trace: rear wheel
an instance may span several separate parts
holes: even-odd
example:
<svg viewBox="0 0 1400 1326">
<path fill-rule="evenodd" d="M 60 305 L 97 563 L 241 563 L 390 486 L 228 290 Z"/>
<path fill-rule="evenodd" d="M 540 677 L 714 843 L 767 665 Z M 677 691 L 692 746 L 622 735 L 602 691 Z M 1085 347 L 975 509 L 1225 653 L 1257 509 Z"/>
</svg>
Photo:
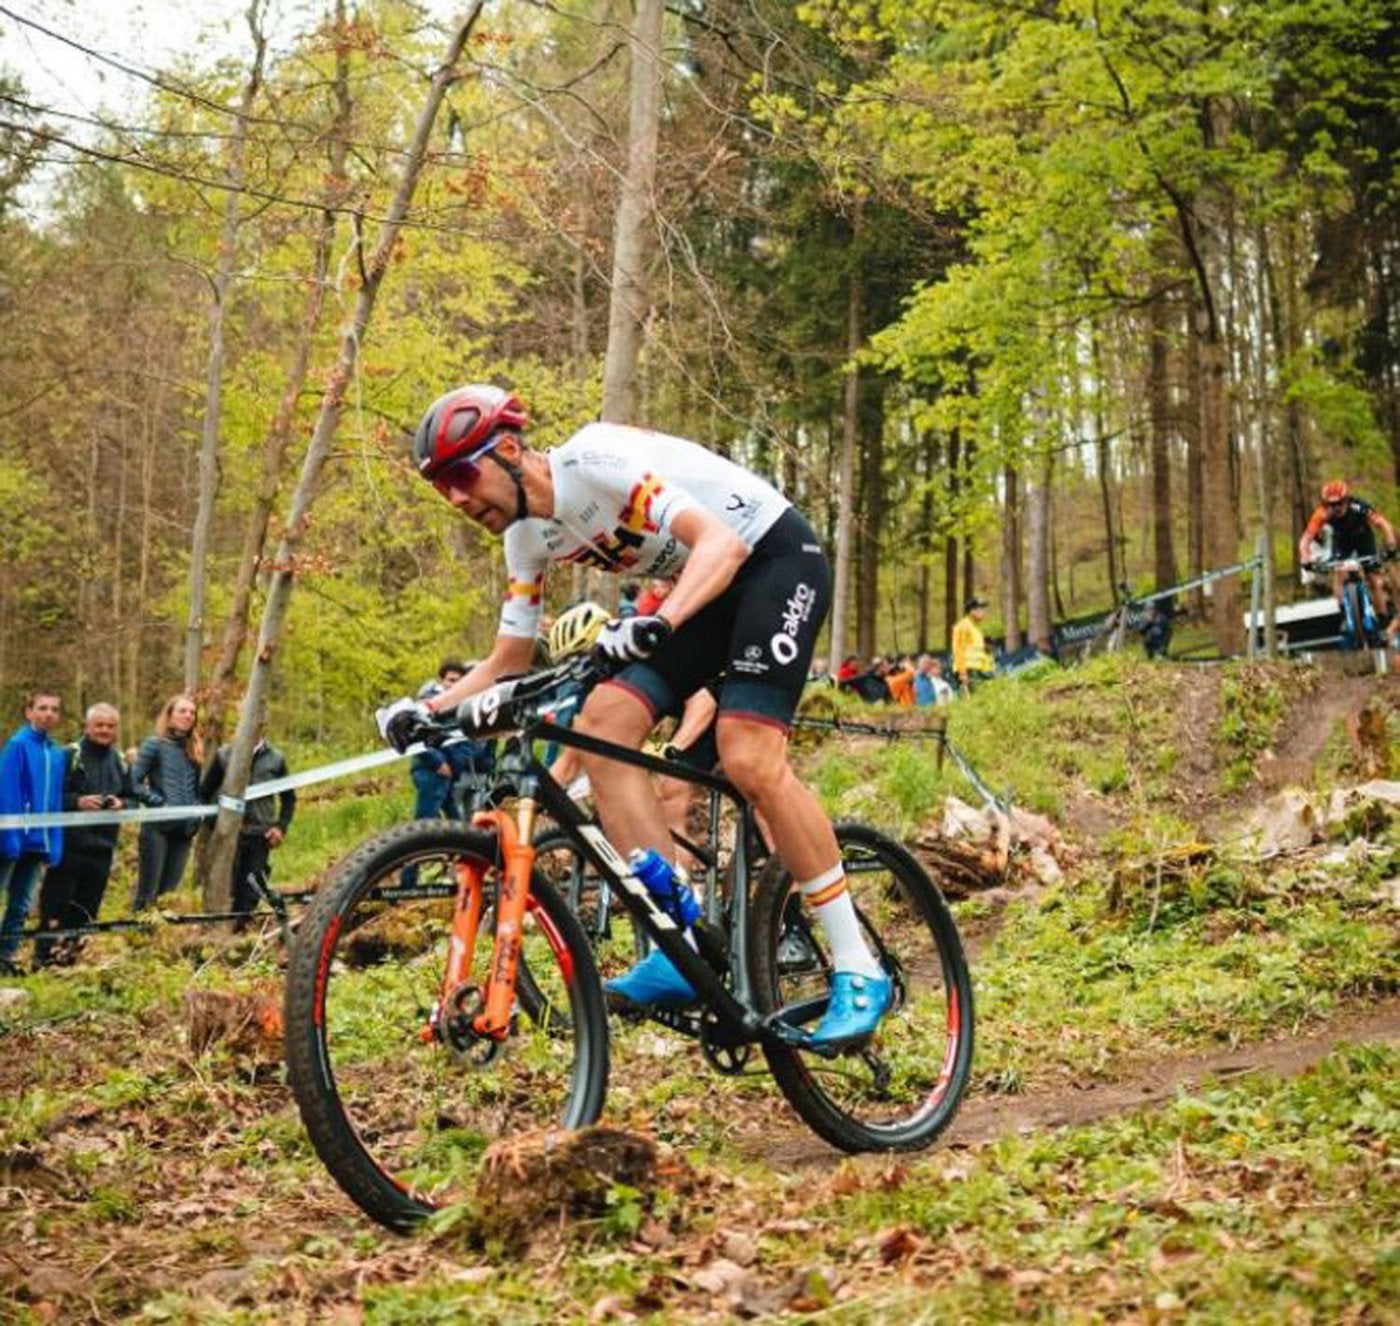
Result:
<svg viewBox="0 0 1400 1326">
<path fill-rule="evenodd" d="M 970 978 L 956 925 L 940 893 L 917 861 L 901 846 L 869 826 L 848 823 L 835 826 L 848 883 L 867 941 L 895 983 L 894 1004 L 867 1045 L 832 1058 L 785 1046 L 764 1046 L 775 1080 L 800 1116 L 825 1140 L 847 1151 L 912 1150 L 929 1145 L 951 1122 L 968 1082 L 973 1054 L 973 1004 Z M 756 1000 L 764 1013 L 789 1008 L 788 1020 L 811 1028 L 824 1010 L 832 967 L 824 934 L 809 913 L 791 876 L 776 859 L 770 861 L 756 888 L 750 958 Z"/>
<path fill-rule="evenodd" d="M 439 1207 L 466 1199 L 486 1145 L 503 1135 L 549 1125 L 584 1126 L 599 1117 L 609 1071 L 606 1013 L 593 954 L 576 918 L 547 882 L 536 876 L 523 934 L 516 1023 L 505 1042 L 473 1041 L 467 1032 L 473 1011 L 469 994 L 456 1009 L 443 1010 L 437 1036 L 428 1030 L 445 966 L 459 871 L 467 863 L 482 870 L 482 917 L 471 964 L 473 977 L 484 981 L 494 937 L 491 920 L 498 871 L 495 836 L 444 822 L 421 821 L 391 829 L 366 843 L 342 864 L 317 896 L 298 931 L 288 967 L 285 1026 L 289 1079 L 313 1147 L 339 1184 L 366 1213 L 391 1228 L 406 1231 Z M 415 865 L 416 883 L 405 887 L 400 873 Z"/>
</svg>

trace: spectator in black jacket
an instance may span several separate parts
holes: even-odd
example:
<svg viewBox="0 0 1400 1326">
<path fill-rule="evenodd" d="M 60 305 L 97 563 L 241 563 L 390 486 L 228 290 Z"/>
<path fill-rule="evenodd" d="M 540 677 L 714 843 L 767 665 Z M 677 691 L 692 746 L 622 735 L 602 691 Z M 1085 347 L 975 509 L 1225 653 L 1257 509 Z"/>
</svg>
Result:
<svg viewBox="0 0 1400 1326">
<path fill-rule="evenodd" d="M 296 790 L 289 789 L 273 796 L 261 797 L 247 802 L 239 833 L 233 868 L 232 910 L 240 915 L 234 929 L 241 930 L 246 924 L 246 917 L 257 905 L 259 894 L 255 879 L 265 886 L 270 875 L 270 852 L 284 841 L 295 812 Z M 260 734 L 252 756 L 248 786 L 287 777 L 289 772 L 285 757 Z M 217 797 L 224 781 L 232 748 L 226 746 L 219 748 L 200 785 L 201 800 L 211 802 Z"/>
<path fill-rule="evenodd" d="M 154 734 L 142 742 L 131 770 L 137 792 L 146 792 L 148 804 L 159 806 L 198 806 L 200 773 L 203 756 L 202 745 L 197 728 L 197 706 L 191 697 L 182 693 L 169 699 L 156 721 Z M 186 820 L 162 821 L 144 825 L 140 833 L 138 882 L 132 908 L 139 912 L 153 905 L 158 898 L 178 888 L 189 856 L 191 844 L 203 820 L 197 816 Z"/>
<path fill-rule="evenodd" d="M 97 920 L 111 872 L 120 825 L 102 824 L 89 827 L 70 827 L 65 834 L 65 848 L 61 862 L 45 875 L 40 896 L 40 925 L 46 929 L 75 929 Z M 87 710 L 83 737 L 67 748 L 62 804 L 64 812 L 124 810 L 139 802 L 128 765 L 117 744 L 119 713 L 112 705 L 98 702 Z M 72 936 L 57 940 L 36 939 L 35 965 L 72 963 L 82 946 L 82 937 Z"/>
</svg>

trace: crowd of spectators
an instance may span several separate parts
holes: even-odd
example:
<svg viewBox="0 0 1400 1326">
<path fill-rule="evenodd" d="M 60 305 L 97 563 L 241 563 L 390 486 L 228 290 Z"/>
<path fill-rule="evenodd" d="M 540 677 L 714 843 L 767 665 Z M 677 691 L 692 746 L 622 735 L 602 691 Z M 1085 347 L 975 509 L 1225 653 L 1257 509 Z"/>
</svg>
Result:
<svg viewBox="0 0 1400 1326">
<path fill-rule="evenodd" d="M 983 634 L 982 625 L 988 604 L 974 595 L 965 603 L 965 613 L 953 626 L 951 648 L 946 654 L 929 652 L 878 654 L 866 660 L 853 653 L 843 659 L 833 678 L 826 659 L 815 659 L 808 685 L 834 685 L 870 703 L 891 703 L 914 707 L 940 706 L 969 693 L 995 675 L 1018 670 L 1029 663 L 1055 656 L 1050 648 L 1030 645 L 1015 651 L 996 650 Z"/>
<path fill-rule="evenodd" d="M 22 723 L 0 750 L 0 815 L 104 812 L 163 807 L 199 807 L 216 801 L 223 784 L 230 748 L 222 747 L 205 766 L 197 702 L 186 693 L 171 697 L 156 716 L 152 732 L 135 748 L 123 750 L 119 738 L 121 717 L 114 705 L 98 702 L 86 710 L 81 736 L 64 746 L 55 737 L 63 716 L 61 695 L 40 687 L 25 697 Z M 39 930 L 59 932 L 35 939 L 35 966 L 72 963 L 81 951 L 83 937 L 66 933 L 98 921 L 117 859 L 120 821 L 0 830 L 0 974 L 18 975 L 22 931 L 38 897 Z M 138 833 L 136 878 L 131 900 L 132 912 L 141 913 L 181 885 L 194 839 L 208 817 L 193 815 L 144 823 Z M 253 875 L 266 884 L 270 852 L 284 840 L 296 807 L 294 791 L 247 803 L 235 857 L 233 881 L 234 926 L 239 929 L 258 901 Z M 286 759 L 260 735 L 253 757 L 250 784 L 287 775 Z"/>
</svg>

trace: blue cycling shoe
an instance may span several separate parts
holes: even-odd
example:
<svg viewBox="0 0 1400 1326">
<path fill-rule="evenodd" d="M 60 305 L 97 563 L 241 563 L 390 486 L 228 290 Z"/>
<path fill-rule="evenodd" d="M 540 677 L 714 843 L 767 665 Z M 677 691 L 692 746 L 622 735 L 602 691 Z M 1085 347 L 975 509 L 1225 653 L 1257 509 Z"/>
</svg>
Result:
<svg viewBox="0 0 1400 1326">
<path fill-rule="evenodd" d="M 697 996 L 691 985 L 670 960 L 660 949 L 653 949 L 646 957 L 637 963 L 623 976 L 605 981 L 603 987 L 610 998 L 629 1005 L 670 1009 L 682 1008 L 695 1002 Z"/>
<path fill-rule="evenodd" d="M 810 1044 L 828 1049 L 839 1049 L 867 1039 L 876 1029 L 893 1001 L 893 981 L 888 975 L 868 976 L 852 972 L 839 971 L 832 974 L 828 1007 L 820 1022 L 810 1035 Z"/>
</svg>

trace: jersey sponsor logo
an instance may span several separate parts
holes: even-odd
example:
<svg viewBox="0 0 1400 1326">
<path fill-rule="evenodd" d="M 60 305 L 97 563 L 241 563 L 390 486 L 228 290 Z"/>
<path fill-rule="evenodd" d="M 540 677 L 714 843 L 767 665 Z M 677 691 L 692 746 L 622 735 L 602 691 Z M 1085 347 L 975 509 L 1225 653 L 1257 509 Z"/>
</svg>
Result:
<svg viewBox="0 0 1400 1326">
<path fill-rule="evenodd" d="M 632 463 L 631 458 L 608 450 L 585 449 L 578 453 L 577 459 L 570 459 L 567 463 L 571 465 L 577 464 L 582 468 L 590 470 L 598 469 L 613 470 L 621 468 Z"/>
<path fill-rule="evenodd" d="M 733 672 L 753 676 L 758 676 L 770 671 L 770 665 L 765 658 L 763 647 L 757 643 L 744 646 L 741 656 L 731 659 L 730 668 Z"/>
<path fill-rule="evenodd" d="M 819 544 L 811 543 L 802 543 L 801 550 L 807 553 L 819 554 L 823 551 Z"/>
<path fill-rule="evenodd" d="M 667 539 L 661 550 L 647 569 L 649 575 L 655 576 L 670 574 L 676 569 L 672 564 L 677 553 L 678 539 L 672 534 Z"/>
<path fill-rule="evenodd" d="M 598 534 L 591 543 L 582 544 L 570 552 L 559 557 L 559 561 L 607 571 L 614 571 L 631 568 L 638 562 L 638 551 L 643 537 L 624 530 L 618 530 L 612 535 Z"/>
<path fill-rule="evenodd" d="M 770 648 L 773 656 L 780 666 L 790 665 L 799 656 L 797 637 L 801 627 L 809 620 L 816 602 L 816 591 L 805 582 L 800 582 L 784 606 L 781 629 L 770 639 Z"/>
<path fill-rule="evenodd" d="M 659 534 L 660 526 L 654 514 L 654 506 L 665 491 L 663 481 L 648 472 L 632 488 L 618 518 L 620 523 L 609 533 L 600 531 L 590 542 L 581 544 L 572 551 L 559 557 L 558 560 L 610 571 L 630 569 L 637 566 L 648 535 Z M 674 552 L 675 542 L 673 537 L 663 554 Z"/>
</svg>

